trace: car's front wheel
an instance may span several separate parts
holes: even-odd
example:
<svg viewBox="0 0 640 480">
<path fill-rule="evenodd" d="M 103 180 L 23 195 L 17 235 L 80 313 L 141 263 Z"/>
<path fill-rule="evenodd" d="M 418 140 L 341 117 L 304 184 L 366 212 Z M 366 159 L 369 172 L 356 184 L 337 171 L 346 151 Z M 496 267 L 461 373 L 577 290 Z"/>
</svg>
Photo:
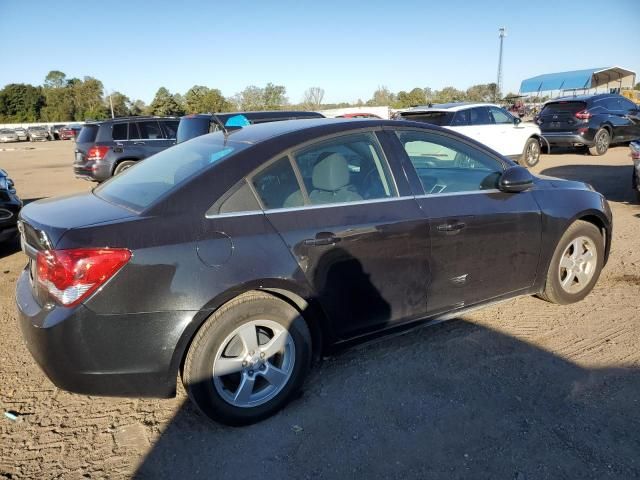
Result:
<svg viewBox="0 0 640 480">
<path fill-rule="evenodd" d="M 576 221 L 569 227 L 560 240 L 556 248 L 548 269 L 544 291 L 540 296 L 547 301 L 559 304 L 568 304 L 582 300 L 592 290 L 598 279 L 604 262 L 604 239 L 602 234 L 596 226 L 584 221 Z"/>
<path fill-rule="evenodd" d="M 310 331 L 300 312 L 284 301 L 263 292 L 249 292 L 227 303 L 206 320 L 193 339 L 185 360 L 182 379 L 190 398 L 204 414 L 216 421 L 230 425 L 246 425 L 262 420 L 282 408 L 301 386 L 311 363 L 312 348 Z"/>
<path fill-rule="evenodd" d="M 540 158 L 541 150 L 540 143 L 537 139 L 533 138 L 529 138 L 525 144 L 521 158 L 519 163 L 523 166 L 530 168 L 538 164 Z"/>
<path fill-rule="evenodd" d="M 607 151 L 609 147 L 611 139 L 611 136 L 606 128 L 600 128 L 596 133 L 594 137 L 594 144 L 588 148 L 591 155 L 596 156 L 604 155 Z"/>
</svg>

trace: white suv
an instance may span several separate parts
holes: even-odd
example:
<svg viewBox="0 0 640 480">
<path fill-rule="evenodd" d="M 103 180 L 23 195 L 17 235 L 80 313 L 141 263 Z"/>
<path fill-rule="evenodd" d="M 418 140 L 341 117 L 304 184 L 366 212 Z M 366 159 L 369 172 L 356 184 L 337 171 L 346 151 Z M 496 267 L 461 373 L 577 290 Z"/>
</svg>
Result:
<svg viewBox="0 0 640 480">
<path fill-rule="evenodd" d="M 491 104 L 450 103 L 423 107 L 416 107 L 399 112 L 400 117 L 404 119 L 438 125 L 456 131 L 484 144 L 501 154 L 515 160 L 523 166 L 532 167 L 538 163 L 541 150 L 541 132 L 536 124 L 521 121 L 499 106 Z"/>
</svg>

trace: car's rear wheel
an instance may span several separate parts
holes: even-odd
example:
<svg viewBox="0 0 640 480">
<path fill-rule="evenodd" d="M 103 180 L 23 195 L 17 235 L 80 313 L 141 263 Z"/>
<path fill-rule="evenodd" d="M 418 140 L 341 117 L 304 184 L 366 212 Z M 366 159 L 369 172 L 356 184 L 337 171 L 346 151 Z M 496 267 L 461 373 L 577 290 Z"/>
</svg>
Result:
<svg viewBox="0 0 640 480">
<path fill-rule="evenodd" d="M 589 147 L 589 153 L 594 156 L 599 156 L 605 154 L 609 148 L 611 137 L 608 130 L 605 128 L 600 128 L 596 133 L 594 137 L 594 142 L 593 146 Z"/>
<path fill-rule="evenodd" d="M 114 171 L 114 175 L 117 175 L 121 173 L 132 166 L 137 162 L 133 161 L 122 161 L 117 165 L 115 170 Z"/>
<path fill-rule="evenodd" d="M 529 138 L 525 144 L 519 163 L 523 166 L 527 167 L 531 167 L 535 166 L 539 162 L 541 151 L 540 143 L 537 139 L 533 138 Z"/>
<path fill-rule="evenodd" d="M 311 363 L 312 350 L 310 333 L 305 321 L 297 310 L 287 303 L 271 295 L 261 292 L 250 292 L 230 301 L 214 313 L 201 327 L 192 342 L 185 360 L 182 379 L 190 398 L 205 415 L 216 421 L 230 425 L 246 425 L 262 420 L 282 408 L 301 386 Z"/>
<path fill-rule="evenodd" d="M 593 288 L 599 277 L 604 261 L 604 237 L 596 226 L 584 221 L 575 221 L 567 230 L 559 241 L 549 266 L 544 290 L 540 296 L 547 301 L 559 304 L 568 304 L 582 300 Z"/>
</svg>

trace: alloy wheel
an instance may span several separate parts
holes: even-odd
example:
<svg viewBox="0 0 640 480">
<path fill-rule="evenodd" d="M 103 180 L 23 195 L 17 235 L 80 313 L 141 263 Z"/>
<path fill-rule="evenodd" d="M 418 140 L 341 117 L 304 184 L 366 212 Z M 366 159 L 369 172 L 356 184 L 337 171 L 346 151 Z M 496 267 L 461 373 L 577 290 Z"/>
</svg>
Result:
<svg viewBox="0 0 640 480">
<path fill-rule="evenodd" d="M 594 242 L 589 238 L 585 236 L 580 236 L 569 243 L 564 252 L 560 261 L 558 273 L 561 287 L 567 292 L 573 294 L 579 293 L 588 286 L 596 271 L 597 261 L 597 251 Z"/>
<path fill-rule="evenodd" d="M 213 366 L 213 383 L 218 394 L 228 403 L 237 407 L 247 408 L 262 405 L 277 395 L 287 384 L 291 376 L 295 362 L 295 347 L 293 339 L 285 327 L 271 320 L 253 320 L 238 327 L 224 340 L 216 355 Z"/>
</svg>

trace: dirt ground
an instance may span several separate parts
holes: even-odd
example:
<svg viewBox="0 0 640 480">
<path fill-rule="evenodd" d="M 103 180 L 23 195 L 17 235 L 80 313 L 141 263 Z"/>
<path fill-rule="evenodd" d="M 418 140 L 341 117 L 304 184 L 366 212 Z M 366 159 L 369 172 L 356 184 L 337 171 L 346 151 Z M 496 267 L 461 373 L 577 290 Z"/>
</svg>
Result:
<svg viewBox="0 0 640 480">
<path fill-rule="evenodd" d="M 545 155 L 536 172 L 588 181 L 608 197 L 614 214 L 614 238 L 611 258 L 593 292 L 582 302 L 561 308 L 531 297 L 515 299 L 445 323 L 360 345 L 326 359 L 313 371 L 301 396 L 273 418 L 254 426 L 234 429 L 209 423 L 190 406 L 182 392 L 173 400 L 100 398 L 69 394 L 54 387 L 41 372 L 24 347 L 17 324 L 13 298 L 16 279 L 26 260 L 14 245 L 0 248 L 0 410 L 18 412 L 17 421 L 0 416 L 0 478 L 252 478 L 370 478 L 577 479 L 640 478 L 640 209 L 631 192 L 631 163 L 627 147 L 615 147 L 602 157 L 573 154 Z M 33 146 L 20 143 L 15 151 L 0 151 L 0 166 L 10 172 L 23 199 L 28 200 L 89 189 L 92 184 L 72 178 L 72 142 L 50 142 Z"/>
</svg>

